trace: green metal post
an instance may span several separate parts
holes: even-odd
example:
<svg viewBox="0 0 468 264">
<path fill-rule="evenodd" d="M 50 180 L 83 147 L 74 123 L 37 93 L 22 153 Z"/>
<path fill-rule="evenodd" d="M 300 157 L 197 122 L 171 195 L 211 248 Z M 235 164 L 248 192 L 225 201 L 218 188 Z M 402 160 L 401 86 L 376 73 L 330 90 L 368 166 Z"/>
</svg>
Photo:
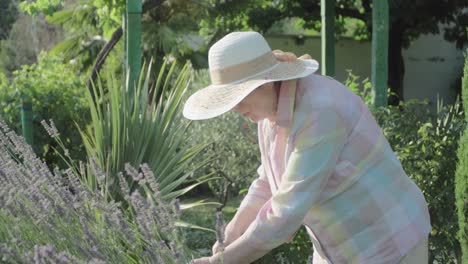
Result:
<svg viewBox="0 0 468 264">
<path fill-rule="evenodd" d="M 127 0 L 126 22 L 125 24 L 126 30 L 125 34 L 126 38 L 126 53 L 127 59 L 126 70 L 129 71 L 129 83 L 130 81 L 129 94 L 132 95 L 133 93 L 134 85 L 137 84 L 141 68 L 141 59 L 142 55 L 141 46 L 141 24 L 142 4 L 142 0 Z"/>
<path fill-rule="evenodd" d="M 127 52 L 127 14 L 128 13 L 124 12 L 122 18 L 123 39 L 124 50 L 123 63 L 123 70 L 124 76 L 122 77 L 126 78 L 127 74 L 127 57 L 128 59 Z"/>
<path fill-rule="evenodd" d="M 372 81 L 372 101 L 374 106 L 378 107 L 387 105 L 387 91 L 388 69 L 388 45 L 389 23 L 389 11 L 388 0 L 373 0 L 372 19 L 372 71 L 371 75 Z"/>
<path fill-rule="evenodd" d="M 31 145 L 33 144 L 33 122 L 32 124 L 33 119 L 32 108 L 32 104 L 30 100 L 24 99 L 23 98 L 21 108 L 21 112 L 22 132 L 23 136 L 28 144 Z"/>
<path fill-rule="evenodd" d="M 323 75 L 334 76 L 335 74 L 335 40 L 334 36 L 335 34 L 334 30 L 335 16 L 335 0 L 321 0 L 321 18 L 322 23 L 321 30 L 321 36 L 322 64 L 321 71 Z"/>
</svg>

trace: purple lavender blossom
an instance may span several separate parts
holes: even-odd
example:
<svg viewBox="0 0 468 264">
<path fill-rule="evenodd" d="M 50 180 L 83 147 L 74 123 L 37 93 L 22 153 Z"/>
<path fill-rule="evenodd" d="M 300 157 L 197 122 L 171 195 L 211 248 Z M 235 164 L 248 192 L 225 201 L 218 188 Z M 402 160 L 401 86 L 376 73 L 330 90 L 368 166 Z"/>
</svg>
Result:
<svg viewBox="0 0 468 264">
<path fill-rule="evenodd" d="M 0 244 L 0 262 L 39 263 L 114 263 L 124 261 L 125 256 L 137 256 L 142 263 L 166 262 L 171 260 L 166 256 L 173 256 L 172 263 L 188 262 L 188 258 L 177 241 L 182 240 L 175 231 L 174 222 L 178 216 L 180 208 L 177 199 L 170 204 L 160 198 L 158 183 L 147 165 L 140 166 L 142 173 L 129 166 L 125 170 L 142 184 L 148 184 L 151 190 L 158 191 L 152 196 L 135 191 L 130 195 L 130 189 L 126 182 L 119 182 L 125 196 L 125 201 L 132 207 L 128 209 L 122 208 L 122 204 L 110 200 L 97 189 L 93 189 L 83 184 L 86 175 L 85 164 L 81 163 L 79 168 L 70 168 L 63 170 L 56 168 L 52 173 L 45 163 L 38 158 L 24 139 L 13 132 L 0 119 L 0 216 L 2 220 L 0 227 L 0 234 L 7 234 L 1 238 L 8 242 Z M 101 182 L 107 180 L 105 174 L 92 159 L 86 165 L 90 167 Z M 60 137 L 52 120 L 49 124 L 44 121 L 44 126 L 53 137 Z M 166 239 L 174 242 L 170 246 L 160 247 L 162 230 Z M 124 179 L 120 173 L 119 178 Z"/>
</svg>

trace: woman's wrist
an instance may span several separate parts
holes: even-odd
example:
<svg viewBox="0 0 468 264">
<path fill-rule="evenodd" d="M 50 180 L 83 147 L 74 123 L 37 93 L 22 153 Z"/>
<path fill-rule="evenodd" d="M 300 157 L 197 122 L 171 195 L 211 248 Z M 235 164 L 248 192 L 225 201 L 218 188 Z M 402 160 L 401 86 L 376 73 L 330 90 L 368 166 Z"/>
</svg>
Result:
<svg viewBox="0 0 468 264">
<path fill-rule="evenodd" d="M 227 244 L 231 244 L 230 243 L 238 238 L 241 234 L 238 230 L 239 229 L 234 227 L 236 226 L 233 224 L 232 223 L 234 222 L 230 222 L 226 227 L 225 232 L 225 241 L 223 241 Z"/>
<path fill-rule="evenodd" d="M 224 261 L 225 260 L 221 261 L 222 255 L 224 253 L 220 252 L 215 254 L 210 257 L 209 256 L 209 260 L 210 264 L 219 264 L 223 263 L 224 264 L 228 264 Z"/>
</svg>

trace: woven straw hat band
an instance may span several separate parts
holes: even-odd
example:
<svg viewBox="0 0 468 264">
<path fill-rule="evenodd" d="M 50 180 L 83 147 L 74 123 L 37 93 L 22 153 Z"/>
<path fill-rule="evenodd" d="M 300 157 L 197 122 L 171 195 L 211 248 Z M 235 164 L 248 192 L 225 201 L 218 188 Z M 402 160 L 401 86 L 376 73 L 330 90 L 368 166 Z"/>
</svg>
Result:
<svg viewBox="0 0 468 264">
<path fill-rule="evenodd" d="M 210 69 L 210 73 L 212 84 L 217 85 L 227 84 L 248 79 L 248 78 L 264 72 L 274 67 L 278 63 L 271 51 L 249 61 L 219 69 Z"/>
</svg>

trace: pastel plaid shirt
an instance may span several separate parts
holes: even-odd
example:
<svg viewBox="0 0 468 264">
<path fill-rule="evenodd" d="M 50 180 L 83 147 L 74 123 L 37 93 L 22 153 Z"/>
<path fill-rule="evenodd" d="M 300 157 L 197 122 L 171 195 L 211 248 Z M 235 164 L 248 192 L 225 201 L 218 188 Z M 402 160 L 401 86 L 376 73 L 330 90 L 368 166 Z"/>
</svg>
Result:
<svg viewBox="0 0 468 264">
<path fill-rule="evenodd" d="M 427 205 L 422 193 L 405 172 L 371 113 L 361 99 L 342 84 L 328 77 L 313 74 L 299 80 L 283 81 L 279 95 L 276 124 L 271 123 L 266 119 L 258 123 L 258 131 L 262 165 L 258 169 L 259 176 L 251 185 L 239 209 L 256 213 L 253 221 L 234 244 L 226 249 L 255 252 L 257 258 L 283 243 L 290 241 L 301 225 L 305 225 L 317 253 L 330 263 L 397 263 L 409 250 L 430 233 L 431 227 Z"/>
</svg>

